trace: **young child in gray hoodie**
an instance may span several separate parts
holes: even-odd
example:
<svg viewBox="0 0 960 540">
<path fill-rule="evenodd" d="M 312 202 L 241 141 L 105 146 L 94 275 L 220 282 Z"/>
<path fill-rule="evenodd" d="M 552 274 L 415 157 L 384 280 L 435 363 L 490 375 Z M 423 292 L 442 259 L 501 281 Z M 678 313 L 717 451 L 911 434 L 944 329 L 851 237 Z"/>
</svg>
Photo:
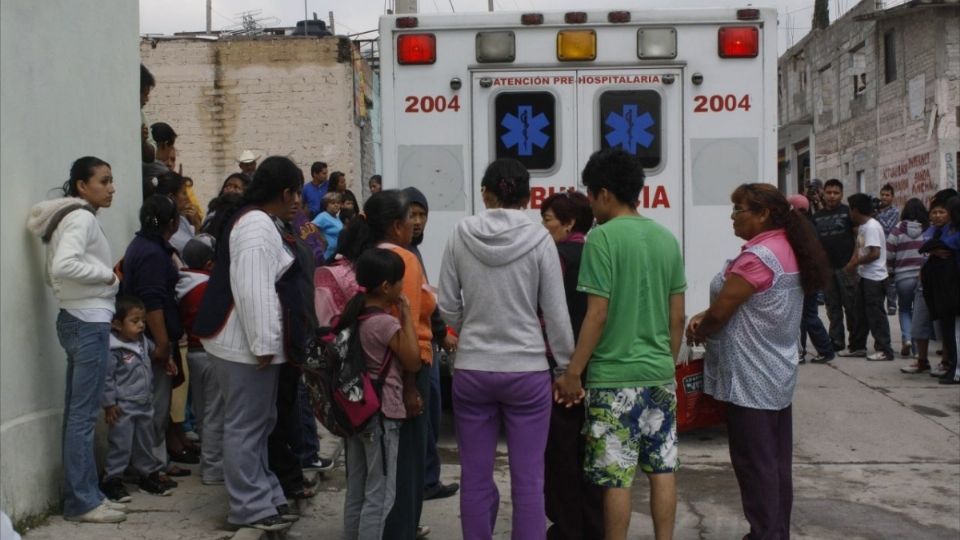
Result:
<svg viewBox="0 0 960 540">
<path fill-rule="evenodd" d="M 143 302 L 134 297 L 122 296 L 117 299 L 110 340 L 110 358 L 106 368 L 104 391 L 102 399 L 106 422 L 109 426 L 108 447 L 101 489 L 108 499 L 115 502 L 128 502 L 132 499 L 123 485 L 121 477 L 128 464 L 140 477 L 138 486 L 141 492 L 163 496 L 169 495 L 171 491 L 162 484 L 160 472 L 165 465 L 152 454 L 153 438 L 152 371 L 149 356 L 155 345 L 144 335 L 146 312 Z"/>
</svg>

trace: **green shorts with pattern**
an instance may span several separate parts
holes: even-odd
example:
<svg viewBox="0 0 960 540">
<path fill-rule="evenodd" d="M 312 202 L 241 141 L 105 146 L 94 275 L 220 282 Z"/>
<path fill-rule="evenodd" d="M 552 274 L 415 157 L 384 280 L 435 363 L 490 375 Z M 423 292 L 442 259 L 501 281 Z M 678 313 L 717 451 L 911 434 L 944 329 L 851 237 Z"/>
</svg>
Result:
<svg viewBox="0 0 960 540">
<path fill-rule="evenodd" d="M 676 414 L 677 403 L 675 385 L 670 384 L 665 386 L 628 388 L 592 388 L 587 390 L 586 401 L 586 420 L 584 431 L 586 437 L 585 476 L 592 483 L 605 487 L 631 487 L 638 465 L 644 473 L 667 473 L 675 471 L 679 465 L 677 445 Z"/>
</svg>

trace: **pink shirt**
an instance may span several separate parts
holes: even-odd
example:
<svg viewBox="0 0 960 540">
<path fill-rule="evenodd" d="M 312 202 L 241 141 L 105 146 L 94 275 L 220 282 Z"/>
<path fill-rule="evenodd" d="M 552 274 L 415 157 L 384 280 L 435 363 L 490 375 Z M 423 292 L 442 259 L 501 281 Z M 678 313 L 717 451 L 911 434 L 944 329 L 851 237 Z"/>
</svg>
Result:
<svg viewBox="0 0 960 540">
<path fill-rule="evenodd" d="M 375 380 L 380 372 L 383 360 L 389 355 L 391 364 L 388 370 L 385 382 L 382 387 L 381 402 L 381 410 L 386 418 L 395 419 L 404 419 L 406 415 L 406 410 L 403 403 L 401 369 L 399 361 L 389 349 L 389 343 L 401 328 L 399 320 L 389 313 L 376 313 L 360 322 L 360 343 L 365 355 L 368 371 Z"/>
<path fill-rule="evenodd" d="M 756 245 L 762 245 L 770 250 L 777 258 L 785 273 L 798 273 L 799 269 L 794 251 L 788 240 L 784 229 L 780 228 L 760 233 L 742 246 L 741 251 Z M 732 273 L 738 275 L 752 285 L 756 292 L 762 292 L 770 288 L 773 282 L 774 274 L 757 256 L 751 253 L 741 253 L 728 267 L 725 273 L 725 277 Z"/>
</svg>

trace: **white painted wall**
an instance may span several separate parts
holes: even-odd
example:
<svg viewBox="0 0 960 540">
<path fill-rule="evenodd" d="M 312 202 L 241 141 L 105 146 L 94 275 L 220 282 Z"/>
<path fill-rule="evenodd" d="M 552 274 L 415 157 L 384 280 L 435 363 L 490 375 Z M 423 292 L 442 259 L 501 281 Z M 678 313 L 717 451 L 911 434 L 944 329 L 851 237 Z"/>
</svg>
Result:
<svg viewBox="0 0 960 540">
<path fill-rule="evenodd" d="M 91 3 L 66 0 L 1 0 L 0 5 L 0 221 L 0 507 L 15 521 L 60 505 L 61 466 L 60 437 L 66 361 L 55 334 L 56 301 L 42 278 L 44 247 L 25 228 L 28 209 L 38 201 L 55 195 L 50 190 L 66 181 L 72 160 L 90 154 L 110 162 L 118 189 L 112 207 L 101 212 L 101 220 L 117 259 L 135 231 L 140 200 L 138 3 L 127 0 L 100 0 Z"/>
</svg>

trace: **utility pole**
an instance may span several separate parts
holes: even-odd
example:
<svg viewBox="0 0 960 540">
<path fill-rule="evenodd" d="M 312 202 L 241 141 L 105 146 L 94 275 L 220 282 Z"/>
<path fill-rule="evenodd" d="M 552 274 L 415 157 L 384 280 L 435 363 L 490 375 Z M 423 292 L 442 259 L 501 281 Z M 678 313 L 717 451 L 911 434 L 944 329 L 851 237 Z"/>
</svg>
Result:
<svg viewBox="0 0 960 540">
<path fill-rule="evenodd" d="M 488 0 L 488 10 L 489 12 L 493 12 L 494 10 L 494 0 Z"/>
<path fill-rule="evenodd" d="M 210 35 L 212 32 L 212 0 L 206 0 L 206 34 Z"/>
<path fill-rule="evenodd" d="M 329 24 L 329 30 L 332 35 L 336 35 L 334 21 L 334 14 L 333 10 L 328 12 Z"/>
</svg>

